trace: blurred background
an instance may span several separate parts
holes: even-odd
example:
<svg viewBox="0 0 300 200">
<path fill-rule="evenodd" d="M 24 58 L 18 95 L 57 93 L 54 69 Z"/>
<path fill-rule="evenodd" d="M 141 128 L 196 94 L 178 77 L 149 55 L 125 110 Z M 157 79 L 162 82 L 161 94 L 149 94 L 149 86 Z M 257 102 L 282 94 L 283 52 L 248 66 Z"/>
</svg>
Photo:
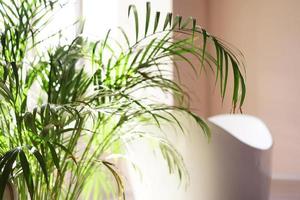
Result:
<svg viewBox="0 0 300 200">
<path fill-rule="evenodd" d="M 269 128 L 274 140 L 272 159 L 272 175 L 271 200 L 289 200 L 300 199 L 300 136 L 299 132 L 300 118 L 300 110 L 297 104 L 300 100 L 300 68 L 299 64 L 300 46 L 300 0 L 294 0 L 173 0 L 151 0 L 153 10 L 159 10 L 165 12 L 170 11 L 187 17 L 192 16 L 196 18 L 199 24 L 205 28 L 211 33 L 229 42 L 241 50 L 245 57 L 247 65 L 247 76 L 246 80 L 247 88 L 247 94 L 243 112 L 261 118 Z M 74 21 L 75 16 L 84 16 L 86 20 L 85 34 L 97 38 L 103 38 L 109 28 L 120 25 L 127 26 L 127 6 L 133 3 L 144 10 L 146 0 L 112 0 L 108 1 L 90 0 L 76 0 L 69 11 L 62 14 L 69 17 L 58 18 L 63 21 L 66 25 Z M 184 84 L 191 99 L 191 108 L 201 116 L 207 117 L 222 113 L 227 113 L 232 110 L 229 97 L 222 103 L 212 77 L 207 79 L 206 75 L 196 79 L 192 71 L 181 70 L 182 84 Z"/>
<path fill-rule="evenodd" d="M 298 106 L 300 99 L 300 81 L 299 77 L 300 73 L 299 63 L 300 47 L 300 14 L 298 10 L 300 7 L 300 1 L 296 0 L 195 0 L 188 0 L 184 1 L 174 0 L 173 5 L 174 12 L 184 15 L 189 15 L 196 16 L 200 23 L 207 28 L 209 32 L 222 38 L 239 48 L 243 53 L 246 59 L 247 67 L 247 96 L 243 110 L 245 114 L 250 114 L 259 117 L 266 123 L 269 128 L 274 140 L 272 156 L 272 176 L 271 199 L 300 199 L 300 136 L 299 132 L 300 116 L 300 110 Z M 191 91 L 198 91 L 192 95 L 192 106 L 196 111 L 200 108 L 198 113 L 209 116 L 230 111 L 230 101 L 227 99 L 223 105 L 220 102 L 220 98 L 214 90 L 213 80 L 192 80 L 186 77 L 186 83 L 189 87 Z M 205 85 L 202 89 L 198 90 L 196 85 Z M 206 95 L 207 99 L 199 98 Z"/>
</svg>

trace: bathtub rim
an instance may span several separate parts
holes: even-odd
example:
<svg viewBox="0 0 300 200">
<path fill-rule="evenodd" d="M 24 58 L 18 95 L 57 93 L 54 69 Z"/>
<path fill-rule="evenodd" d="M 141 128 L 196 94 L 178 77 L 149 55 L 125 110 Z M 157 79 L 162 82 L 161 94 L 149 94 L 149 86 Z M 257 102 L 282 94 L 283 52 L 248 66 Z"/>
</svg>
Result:
<svg viewBox="0 0 300 200">
<path fill-rule="evenodd" d="M 253 148 L 260 150 L 268 150 L 272 148 L 273 144 L 273 139 L 271 134 L 268 128 L 264 122 L 259 118 L 251 115 L 241 114 L 220 114 L 218 115 L 212 116 L 207 119 L 210 123 L 222 129 L 229 134 L 241 142 Z M 254 125 L 257 127 L 252 127 L 252 133 L 249 133 L 249 127 Z M 255 134 L 255 136 L 249 139 L 250 134 Z M 248 134 L 244 134 L 246 131 Z"/>
</svg>

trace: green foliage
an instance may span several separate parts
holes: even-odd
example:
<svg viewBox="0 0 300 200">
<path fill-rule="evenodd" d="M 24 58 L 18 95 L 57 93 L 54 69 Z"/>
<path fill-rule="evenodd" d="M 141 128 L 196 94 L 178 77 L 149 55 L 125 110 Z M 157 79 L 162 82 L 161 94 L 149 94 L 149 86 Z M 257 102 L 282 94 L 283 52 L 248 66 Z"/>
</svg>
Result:
<svg viewBox="0 0 300 200">
<path fill-rule="evenodd" d="M 44 41 L 36 41 L 37 36 L 48 21 L 48 15 L 58 3 L 57 1 L 25 0 L 0 0 L 0 11 L 1 15 L 0 28 L 1 39 L 0 70 L 0 199 L 9 180 L 17 187 L 19 199 L 55 199 L 76 200 L 86 192 L 93 175 L 98 174 L 98 183 L 101 191 L 95 199 L 113 195 L 121 199 L 125 199 L 123 179 L 114 163 L 103 157 L 108 154 L 122 154 L 122 138 L 126 137 L 132 140 L 143 138 L 155 143 L 169 166 L 169 172 L 177 174 L 181 181 L 186 181 L 187 175 L 182 157 L 163 134 L 153 134 L 133 129 L 138 124 L 152 124 L 159 127 L 164 123 L 171 123 L 183 129 L 174 112 L 183 112 L 193 117 L 208 138 L 210 137 L 209 129 L 204 120 L 193 113 L 180 101 L 177 107 L 156 101 L 145 95 L 145 91 L 156 89 L 175 96 L 183 101 L 185 94 L 181 86 L 170 78 L 169 64 L 174 64 L 175 68 L 190 67 L 197 72 L 199 68 L 212 70 L 220 87 L 221 98 L 225 99 L 229 70 L 233 72 L 233 87 L 232 102 L 234 110 L 243 105 L 245 94 L 245 82 L 240 68 L 243 67 L 243 59 L 240 52 L 197 25 L 193 18 L 184 19 L 180 16 L 174 16 L 169 12 L 164 19 L 159 11 L 152 15 L 150 2 L 146 4 L 145 29 L 141 31 L 140 16 L 137 9 L 134 5 L 129 6 L 128 16 L 134 18 L 135 40 L 131 41 L 125 30 L 119 28 L 124 40 L 116 41 L 108 31 L 107 36 L 102 41 L 90 41 L 80 35 L 67 45 L 59 45 L 43 54 L 38 45 Z M 37 96 L 35 108 L 30 108 L 30 91 L 40 91 L 44 96 Z M 216 53 L 209 53 L 208 47 L 214 48 Z M 189 61 L 191 56 L 197 59 L 197 63 Z M 39 53 L 34 54 L 32 48 Z"/>
</svg>

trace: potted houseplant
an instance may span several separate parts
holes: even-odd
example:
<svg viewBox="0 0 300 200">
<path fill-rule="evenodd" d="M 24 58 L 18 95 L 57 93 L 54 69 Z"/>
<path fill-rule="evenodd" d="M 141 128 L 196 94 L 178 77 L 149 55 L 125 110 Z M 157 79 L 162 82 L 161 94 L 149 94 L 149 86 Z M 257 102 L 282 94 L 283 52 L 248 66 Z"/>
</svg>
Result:
<svg viewBox="0 0 300 200">
<path fill-rule="evenodd" d="M 183 180 L 184 166 L 181 157 L 167 139 L 158 134 L 151 134 L 134 128 L 136 124 L 152 124 L 159 126 L 163 121 L 181 127 L 180 121 L 171 113 L 175 111 L 187 113 L 198 123 L 207 137 L 211 134 L 204 120 L 195 114 L 183 103 L 185 94 L 181 86 L 170 78 L 168 65 L 173 62 L 176 69 L 183 61 L 196 70 L 197 67 L 213 71 L 220 86 L 221 97 L 225 98 L 229 72 L 233 72 L 233 87 L 232 102 L 234 110 L 242 106 L 245 96 L 245 84 L 241 69 L 243 62 L 241 54 L 234 48 L 197 25 L 193 18 L 184 19 L 180 16 L 173 16 L 170 12 L 164 18 L 160 12 L 152 13 L 150 3 L 146 3 L 146 15 L 141 16 L 134 5 L 129 6 L 128 15 L 134 19 L 135 40 L 131 41 L 124 30 L 120 28 L 122 39 L 118 42 L 108 34 L 102 41 L 92 41 L 80 35 L 69 44 L 43 51 L 40 45 L 44 42 L 37 39 L 42 28 L 46 26 L 53 9 L 60 5 L 58 0 L 45 1 L 39 0 L 2 0 L 0 4 L 1 19 L 0 90 L 0 198 L 2 198 L 6 187 L 13 185 L 17 191 L 18 199 L 63 199 L 70 200 L 77 199 L 89 192 L 89 180 L 96 174 L 101 194 L 97 198 L 102 198 L 104 194 L 113 195 L 119 198 L 125 198 L 123 181 L 113 161 L 105 158 L 112 154 L 122 154 L 122 143 L 143 137 L 150 138 L 160 150 L 169 165 L 171 172 L 178 174 L 179 178 Z M 149 89 L 157 89 L 177 97 L 178 101 L 177 106 L 155 101 L 146 95 L 138 95 L 139 91 L 143 93 Z M 143 31 L 138 20 L 145 16 L 145 22 Z M 198 62 L 194 63 L 189 60 L 188 55 L 197 58 Z M 35 100 L 34 106 L 29 106 L 31 99 Z M 208 48 L 215 49 L 211 54 Z M 37 95 L 32 97 L 32 90 Z"/>
</svg>

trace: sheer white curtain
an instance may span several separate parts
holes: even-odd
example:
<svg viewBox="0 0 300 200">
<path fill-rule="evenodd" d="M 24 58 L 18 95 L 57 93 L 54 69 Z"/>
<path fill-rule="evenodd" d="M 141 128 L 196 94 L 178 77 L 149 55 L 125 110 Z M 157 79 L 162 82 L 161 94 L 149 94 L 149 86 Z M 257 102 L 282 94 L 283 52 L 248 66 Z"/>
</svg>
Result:
<svg viewBox="0 0 300 200">
<path fill-rule="evenodd" d="M 88 36 L 93 39 L 103 39 L 109 29 L 117 27 L 118 23 L 119 7 L 119 5 L 121 1 L 117 0 L 102 1 L 100 0 L 81 0 L 82 9 L 82 13 L 83 17 L 85 20 L 84 35 Z"/>
</svg>

